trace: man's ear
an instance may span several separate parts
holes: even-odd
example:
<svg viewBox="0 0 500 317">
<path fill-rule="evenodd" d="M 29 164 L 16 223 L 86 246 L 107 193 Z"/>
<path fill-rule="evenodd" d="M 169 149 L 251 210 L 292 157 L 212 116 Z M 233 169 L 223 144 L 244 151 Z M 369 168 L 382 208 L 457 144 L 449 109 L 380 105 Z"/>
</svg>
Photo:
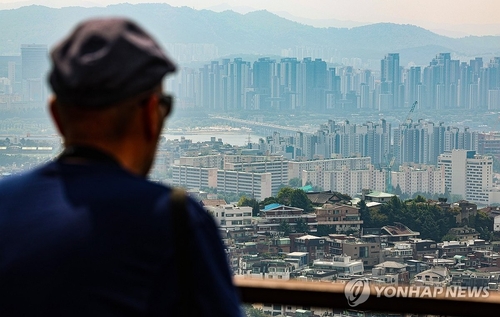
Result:
<svg viewBox="0 0 500 317">
<path fill-rule="evenodd" d="M 61 118 L 58 107 L 58 102 L 56 97 L 52 96 L 49 101 L 49 110 L 53 121 L 59 133 L 64 137 L 65 135 L 65 131 L 63 123 L 61 119 Z"/>
</svg>

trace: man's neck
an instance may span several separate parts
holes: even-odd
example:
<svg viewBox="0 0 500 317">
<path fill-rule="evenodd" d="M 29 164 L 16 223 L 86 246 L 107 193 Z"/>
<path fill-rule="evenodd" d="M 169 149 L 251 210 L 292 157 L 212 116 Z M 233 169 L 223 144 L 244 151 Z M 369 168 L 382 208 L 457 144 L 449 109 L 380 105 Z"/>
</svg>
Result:
<svg viewBox="0 0 500 317">
<path fill-rule="evenodd" d="M 116 142 L 112 144 L 108 144 L 96 142 L 66 142 L 65 148 L 69 150 L 76 148 L 77 149 L 91 149 L 91 151 L 101 153 L 101 155 L 109 157 L 109 159 L 114 161 L 123 168 L 133 174 L 145 177 L 148 171 L 144 167 L 144 159 L 141 154 L 142 154 L 141 149 L 138 147 L 127 146 L 119 142 Z"/>
</svg>

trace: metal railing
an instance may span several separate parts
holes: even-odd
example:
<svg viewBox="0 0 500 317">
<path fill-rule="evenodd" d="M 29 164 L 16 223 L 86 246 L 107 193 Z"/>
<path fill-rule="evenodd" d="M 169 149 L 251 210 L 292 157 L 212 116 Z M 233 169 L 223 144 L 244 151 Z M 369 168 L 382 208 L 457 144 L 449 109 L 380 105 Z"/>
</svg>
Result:
<svg viewBox="0 0 500 317">
<path fill-rule="evenodd" d="M 373 286 L 367 301 L 355 307 L 349 306 L 344 291 L 344 284 L 338 283 L 291 281 L 282 281 L 235 278 L 235 284 L 239 291 L 243 303 L 261 303 L 284 304 L 299 306 L 316 307 L 336 309 L 353 309 L 361 311 L 368 311 L 411 314 L 422 314 L 444 316 L 498 316 L 500 311 L 500 292 L 490 291 L 487 297 L 446 297 L 443 293 L 433 297 L 408 297 L 398 296 L 386 297 L 382 296 L 378 297 Z"/>
</svg>

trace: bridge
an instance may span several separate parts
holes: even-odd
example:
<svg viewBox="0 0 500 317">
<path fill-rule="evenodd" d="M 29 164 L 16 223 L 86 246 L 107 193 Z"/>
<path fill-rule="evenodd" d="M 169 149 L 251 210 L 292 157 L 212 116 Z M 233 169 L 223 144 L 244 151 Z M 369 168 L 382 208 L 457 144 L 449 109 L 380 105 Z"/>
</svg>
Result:
<svg viewBox="0 0 500 317">
<path fill-rule="evenodd" d="M 251 128 L 254 133 L 262 135 L 269 136 L 275 132 L 279 132 L 282 136 L 295 136 L 297 132 L 304 132 L 295 127 L 284 126 L 268 123 L 254 121 L 235 118 L 216 115 L 210 115 L 211 118 L 221 120 L 225 122 L 230 126 L 235 127 L 246 127 Z M 313 133 L 312 131 L 308 131 L 304 133 Z"/>
</svg>

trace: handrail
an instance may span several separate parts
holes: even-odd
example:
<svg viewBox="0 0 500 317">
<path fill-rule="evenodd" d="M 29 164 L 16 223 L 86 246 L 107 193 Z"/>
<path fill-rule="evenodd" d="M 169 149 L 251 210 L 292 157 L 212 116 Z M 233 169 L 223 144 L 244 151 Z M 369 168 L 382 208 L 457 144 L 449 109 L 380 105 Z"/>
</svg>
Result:
<svg viewBox="0 0 500 317">
<path fill-rule="evenodd" d="M 258 303 L 287 304 L 300 306 L 342 309 L 350 309 L 366 311 L 423 314 L 457 316 L 497 316 L 500 309 L 500 292 L 490 291 L 488 297 L 469 297 L 455 298 L 442 296 L 430 297 L 377 297 L 374 288 L 372 287 L 370 296 L 365 302 L 355 307 L 350 307 L 344 293 L 344 284 L 338 283 L 291 281 L 283 281 L 235 278 L 234 282 L 239 291 L 241 300 L 246 303 Z"/>
</svg>

